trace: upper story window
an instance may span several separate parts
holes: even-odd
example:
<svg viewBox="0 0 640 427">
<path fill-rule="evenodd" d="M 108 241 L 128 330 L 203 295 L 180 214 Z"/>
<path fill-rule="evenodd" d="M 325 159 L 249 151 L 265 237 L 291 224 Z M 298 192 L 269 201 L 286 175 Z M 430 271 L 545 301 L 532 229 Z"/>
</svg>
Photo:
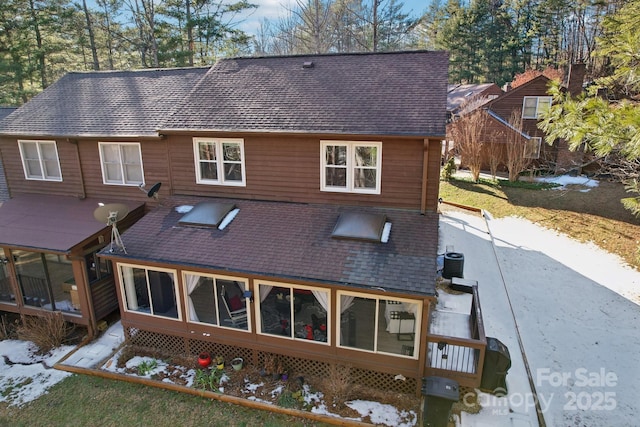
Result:
<svg viewBox="0 0 640 427">
<path fill-rule="evenodd" d="M 552 97 L 548 96 L 537 97 L 533 96 L 525 96 L 523 102 L 522 119 L 538 119 L 542 113 L 547 111 L 550 107 L 552 102 Z"/>
<path fill-rule="evenodd" d="M 357 193 L 380 194 L 381 178 L 382 142 L 338 141 L 321 141 L 321 191 L 350 192 Z"/>
<path fill-rule="evenodd" d="M 245 186 L 244 144 L 242 139 L 208 138 L 194 138 L 194 152 L 196 175 L 196 182 L 200 184 L 224 185 L 237 186 Z"/>
<path fill-rule="evenodd" d="M 104 184 L 125 185 L 139 185 L 144 183 L 144 176 L 142 163 L 141 148 L 139 143 L 109 143 L 99 142 L 99 148 L 103 178 Z"/>
<path fill-rule="evenodd" d="M 25 175 L 25 179 L 37 180 L 58 181 L 62 181 L 61 169 L 58 156 L 57 147 L 55 141 L 23 141 L 18 141 Z"/>
<path fill-rule="evenodd" d="M 538 159 L 540 156 L 541 145 L 542 139 L 541 137 L 532 137 L 526 141 L 524 149 L 524 158 L 534 159 Z"/>
</svg>

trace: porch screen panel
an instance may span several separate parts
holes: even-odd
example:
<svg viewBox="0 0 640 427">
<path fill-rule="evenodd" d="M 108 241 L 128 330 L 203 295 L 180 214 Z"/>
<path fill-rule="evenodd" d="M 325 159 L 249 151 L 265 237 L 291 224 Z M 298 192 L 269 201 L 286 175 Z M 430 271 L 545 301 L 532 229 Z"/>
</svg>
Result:
<svg viewBox="0 0 640 427">
<path fill-rule="evenodd" d="M 15 294 L 11 286 L 6 264 L 0 262 L 0 302 L 7 303 L 15 303 Z"/>
<path fill-rule="evenodd" d="M 187 288 L 187 305 L 189 313 L 189 321 L 218 325 L 218 315 L 216 305 L 214 279 L 211 277 L 195 275 L 196 274 L 185 274 L 185 285 Z"/>
<path fill-rule="evenodd" d="M 171 272 L 152 270 L 139 267 L 125 266 L 121 266 L 121 272 L 127 307 L 128 310 L 149 314 L 162 317 L 166 317 L 175 319 L 179 318 L 174 274 Z"/>
<path fill-rule="evenodd" d="M 378 318 L 381 320 L 378 322 L 377 351 L 380 352 L 414 357 L 417 346 L 416 339 L 416 334 L 418 318 L 418 305 L 414 303 L 405 302 L 394 300 L 380 300 L 378 311 Z"/>
<path fill-rule="evenodd" d="M 260 305 L 260 316 L 261 320 L 260 329 L 263 334 L 291 337 L 291 305 L 290 300 L 291 290 L 287 288 L 261 284 L 259 286 L 259 292 L 261 300 Z"/>
<path fill-rule="evenodd" d="M 153 314 L 157 316 L 168 317 L 177 319 L 178 315 L 173 274 L 161 271 L 150 270 L 148 271 L 149 291 L 151 297 Z"/>
<path fill-rule="evenodd" d="M 375 347 L 376 329 L 376 300 L 367 298 L 357 297 L 351 297 L 343 295 L 340 298 L 341 305 L 346 305 L 348 300 L 352 298 L 350 306 L 344 310 L 341 306 L 340 341 L 340 345 L 344 347 L 350 347 L 365 350 L 374 351 Z"/>
<path fill-rule="evenodd" d="M 74 289 L 75 281 L 71 262 L 66 256 L 53 254 L 45 254 L 45 261 L 52 294 L 56 310 L 79 313 L 80 307 L 77 295 L 77 288 Z"/>
</svg>

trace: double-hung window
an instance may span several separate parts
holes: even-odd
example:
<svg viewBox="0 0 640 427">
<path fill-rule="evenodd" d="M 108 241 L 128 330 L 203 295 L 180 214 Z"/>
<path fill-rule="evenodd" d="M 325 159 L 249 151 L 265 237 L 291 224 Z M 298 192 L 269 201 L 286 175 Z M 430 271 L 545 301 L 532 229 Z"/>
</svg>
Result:
<svg viewBox="0 0 640 427">
<path fill-rule="evenodd" d="M 214 138 L 194 138 L 194 152 L 196 175 L 196 183 L 202 184 L 240 186 L 245 186 L 244 144 L 242 139 Z"/>
<path fill-rule="evenodd" d="M 25 179 L 34 180 L 62 181 L 62 177 L 58 155 L 57 148 L 55 141 L 28 141 L 23 140 L 18 141 L 25 175 Z"/>
<path fill-rule="evenodd" d="M 382 142 L 338 141 L 321 141 L 321 191 L 345 192 L 375 194 L 380 194 L 381 178 Z"/>
<path fill-rule="evenodd" d="M 139 185 L 144 183 L 144 175 L 142 163 L 141 149 L 139 143 L 109 143 L 99 142 L 99 148 L 103 178 L 104 184 L 125 185 Z"/>
<path fill-rule="evenodd" d="M 542 113 L 548 111 L 551 105 L 552 101 L 552 97 L 548 96 L 537 97 L 533 96 L 524 96 L 523 102 L 522 119 L 539 119 Z"/>
</svg>

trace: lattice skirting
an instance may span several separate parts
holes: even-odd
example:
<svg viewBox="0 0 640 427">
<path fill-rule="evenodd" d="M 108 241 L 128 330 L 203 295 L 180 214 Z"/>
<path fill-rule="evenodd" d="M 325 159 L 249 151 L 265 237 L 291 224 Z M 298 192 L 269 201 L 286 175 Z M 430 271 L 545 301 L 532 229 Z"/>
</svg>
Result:
<svg viewBox="0 0 640 427">
<path fill-rule="evenodd" d="M 126 344 L 155 349 L 177 355 L 194 356 L 204 351 L 217 355 L 222 355 L 228 360 L 237 357 L 241 357 L 246 361 L 256 366 L 262 366 L 265 360 L 271 353 L 248 348 L 226 345 L 214 342 L 180 337 L 147 331 L 131 327 L 125 327 L 125 334 Z M 416 393 L 417 378 L 407 378 L 403 381 L 395 379 L 395 375 L 376 371 L 352 367 L 350 372 L 354 382 L 369 387 L 384 391 L 390 391 L 412 395 Z M 282 354 L 277 354 L 278 357 L 288 369 L 290 373 L 296 373 L 323 378 L 329 375 L 331 364 L 326 362 L 315 360 L 294 357 Z"/>
</svg>

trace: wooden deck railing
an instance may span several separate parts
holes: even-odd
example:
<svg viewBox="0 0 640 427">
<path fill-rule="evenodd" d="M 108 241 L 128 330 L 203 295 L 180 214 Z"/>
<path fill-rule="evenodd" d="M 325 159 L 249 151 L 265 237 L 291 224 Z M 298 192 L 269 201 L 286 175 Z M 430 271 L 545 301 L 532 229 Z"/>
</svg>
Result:
<svg viewBox="0 0 640 427">
<path fill-rule="evenodd" d="M 486 340 L 477 286 L 472 286 L 470 292 L 473 296 L 469 315 L 470 338 L 454 337 L 427 333 L 427 347 L 426 374 L 451 378 L 456 380 L 460 385 L 472 387 L 480 387 L 486 347 Z"/>
</svg>

